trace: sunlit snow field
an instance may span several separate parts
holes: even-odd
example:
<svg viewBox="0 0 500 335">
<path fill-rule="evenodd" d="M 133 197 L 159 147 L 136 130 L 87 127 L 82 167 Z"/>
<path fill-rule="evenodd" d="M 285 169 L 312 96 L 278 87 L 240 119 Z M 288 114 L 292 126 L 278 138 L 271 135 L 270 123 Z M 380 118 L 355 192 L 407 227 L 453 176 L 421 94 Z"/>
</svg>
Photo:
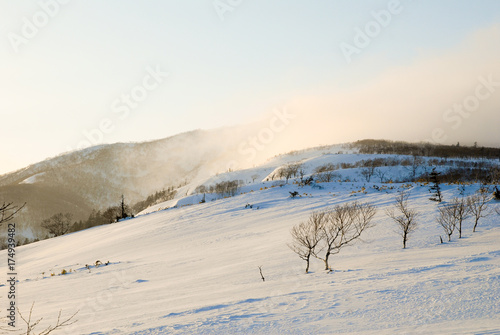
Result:
<svg viewBox="0 0 500 335">
<path fill-rule="evenodd" d="M 241 189 L 241 195 L 198 204 L 200 195 L 176 199 L 177 208 L 161 209 L 172 206 L 163 205 L 130 220 L 87 230 L 17 248 L 18 274 L 18 305 L 25 316 L 34 302 L 33 319 L 44 318 L 37 327 L 41 330 L 54 323 L 61 308 L 63 317 L 78 311 L 75 324 L 55 332 L 61 334 L 321 334 L 345 333 L 374 334 L 500 334 L 500 218 L 496 213 L 480 220 L 477 232 L 472 233 L 472 219 L 466 220 L 461 240 L 455 233 L 450 243 L 440 244 L 439 237 L 446 235 L 436 221 L 438 203 L 429 200 L 429 187 L 419 184 L 385 184 L 361 182 L 335 182 L 319 184 L 324 188 L 300 187 L 291 181 L 280 188 L 274 181 L 261 182 L 274 169 L 270 166 L 240 173 L 245 175 L 261 171 L 261 178 Z M 313 260 L 310 274 L 304 274 L 305 263 L 286 246 L 291 240 L 290 230 L 293 225 L 306 220 L 312 211 L 356 200 L 375 204 L 378 210 L 374 220 L 375 226 L 364 233 L 362 239 L 331 258 L 332 272 L 325 272 L 321 261 Z M 395 225 L 383 211 L 393 204 L 395 195 L 404 188 L 411 190 L 410 206 L 420 211 L 419 228 L 409 239 L 408 248 L 404 250 Z M 456 185 L 443 185 L 444 201 L 460 195 Z M 479 185 L 466 186 L 466 194 L 473 194 Z M 300 197 L 291 199 L 289 191 L 299 191 Z M 6 286 L 0 288 L 1 297 L 6 297 Z M 500 203 L 492 201 L 489 208 L 500 207 Z M 260 276 L 258 266 L 262 266 L 265 283 Z M 7 257 L 3 250 L 0 255 L 2 264 Z M 383 191 L 375 190 L 374 185 L 385 186 Z M 95 267 L 96 260 L 109 264 Z"/>
</svg>

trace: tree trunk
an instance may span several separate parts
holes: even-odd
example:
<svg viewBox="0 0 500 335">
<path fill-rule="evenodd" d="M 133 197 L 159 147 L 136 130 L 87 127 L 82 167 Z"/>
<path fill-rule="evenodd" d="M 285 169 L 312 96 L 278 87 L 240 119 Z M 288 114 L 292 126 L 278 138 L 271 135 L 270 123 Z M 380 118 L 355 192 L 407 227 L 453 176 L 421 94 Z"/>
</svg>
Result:
<svg viewBox="0 0 500 335">
<path fill-rule="evenodd" d="M 306 275 L 309 271 L 310 257 L 310 255 L 309 255 L 306 260 L 306 271 L 305 269 Z"/>
<path fill-rule="evenodd" d="M 476 232 L 476 228 L 478 224 L 478 219 L 476 219 L 475 222 L 473 229 L 473 232 Z"/>
<path fill-rule="evenodd" d="M 325 256 L 324 262 L 325 264 L 325 270 L 329 270 L 331 271 L 330 267 L 329 266 L 328 259 L 329 261 L 330 252 L 327 252 Z"/>
</svg>

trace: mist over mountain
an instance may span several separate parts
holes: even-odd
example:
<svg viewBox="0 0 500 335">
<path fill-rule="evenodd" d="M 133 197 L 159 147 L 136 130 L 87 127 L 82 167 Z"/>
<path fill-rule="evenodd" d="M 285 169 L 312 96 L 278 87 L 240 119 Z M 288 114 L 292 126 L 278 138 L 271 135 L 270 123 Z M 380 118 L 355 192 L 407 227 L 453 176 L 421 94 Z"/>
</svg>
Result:
<svg viewBox="0 0 500 335">
<path fill-rule="evenodd" d="M 101 145 L 61 155 L 29 166 L 20 170 L 0 176 L 0 201 L 11 202 L 18 204 L 28 203 L 16 218 L 25 234 L 32 237 L 40 233 L 40 221 L 58 212 L 71 212 L 76 220 L 86 219 L 92 209 L 100 210 L 119 203 L 122 193 L 129 204 L 142 200 L 150 194 L 169 186 L 175 186 L 225 171 L 234 165 L 243 166 L 237 160 L 244 164 L 245 160 L 238 150 L 249 128 L 235 127 L 208 131 L 197 130 L 155 141 L 139 143 L 122 143 Z"/>
</svg>

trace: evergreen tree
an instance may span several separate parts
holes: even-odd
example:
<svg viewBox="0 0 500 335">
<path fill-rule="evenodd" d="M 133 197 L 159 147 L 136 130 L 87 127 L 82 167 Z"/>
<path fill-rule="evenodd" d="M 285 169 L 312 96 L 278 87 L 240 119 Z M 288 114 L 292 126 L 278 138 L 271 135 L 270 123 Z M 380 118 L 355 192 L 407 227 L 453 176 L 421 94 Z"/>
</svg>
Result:
<svg viewBox="0 0 500 335">
<path fill-rule="evenodd" d="M 440 202 L 442 201 L 441 191 L 440 188 L 439 178 L 440 173 L 436 171 L 436 168 L 433 168 L 433 169 L 429 176 L 430 180 L 433 184 L 430 186 L 430 190 L 429 190 L 433 195 L 434 196 L 430 198 L 430 200 Z"/>
<path fill-rule="evenodd" d="M 124 196 L 122 193 L 121 206 L 121 219 L 127 218 L 128 216 L 125 210 L 125 207 Z"/>
</svg>

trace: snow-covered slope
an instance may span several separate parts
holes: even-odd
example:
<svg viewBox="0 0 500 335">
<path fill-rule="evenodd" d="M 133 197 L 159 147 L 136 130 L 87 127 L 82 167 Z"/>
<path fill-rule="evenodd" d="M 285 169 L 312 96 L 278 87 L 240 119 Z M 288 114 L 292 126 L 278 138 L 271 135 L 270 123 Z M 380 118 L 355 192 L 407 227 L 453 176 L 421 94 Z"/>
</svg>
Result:
<svg viewBox="0 0 500 335">
<path fill-rule="evenodd" d="M 463 239 L 458 240 L 455 235 L 451 243 L 439 244 L 439 236 L 444 234 L 435 221 L 438 204 L 429 200 L 428 188 L 420 185 L 385 184 L 382 191 L 375 189 L 373 183 L 355 182 L 322 183 L 323 189 L 302 188 L 293 184 L 282 186 L 252 184 L 241 194 L 234 197 L 154 212 L 124 222 L 98 227 L 17 248 L 18 286 L 18 305 L 25 316 L 34 302 L 33 319 L 43 318 L 38 329 L 54 323 L 61 308 L 65 317 L 77 311 L 78 322 L 58 332 L 69 334 L 320 334 L 345 333 L 370 334 L 495 334 L 500 332 L 500 237 L 499 216 L 495 214 L 481 220 L 477 232 L 473 234 L 470 221 L 466 222 Z M 312 273 L 305 275 L 303 262 L 286 245 L 291 242 L 290 227 L 308 218 L 312 211 L 355 200 L 370 202 L 377 206 L 376 226 L 368 230 L 361 241 L 332 257 L 333 273 L 324 272 L 321 261 L 312 261 Z M 412 188 L 411 203 L 420 213 L 419 226 L 404 251 L 394 225 L 384 214 L 384 209 L 391 205 L 398 190 Z M 447 199 L 460 194 L 456 186 L 443 186 L 443 196 Z M 301 196 L 294 199 L 289 198 L 289 191 L 298 191 Z M 474 192 L 479 186 L 470 184 L 465 192 Z M 1 264 L 5 265 L 6 250 L 0 253 Z M 258 266 L 262 266 L 265 282 L 261 281 Z M 1 287 L 0 296 L 6 298 L 6 287 Z M 98 260 L 109 265 L 92 266 Z M 491 203 L 491 207 L 500 207 L 500 203 Z M 269 165 L 262 173 L 275 168 Z M 63 269 L 70 273 L 61 276 Z"/>
</svg>

